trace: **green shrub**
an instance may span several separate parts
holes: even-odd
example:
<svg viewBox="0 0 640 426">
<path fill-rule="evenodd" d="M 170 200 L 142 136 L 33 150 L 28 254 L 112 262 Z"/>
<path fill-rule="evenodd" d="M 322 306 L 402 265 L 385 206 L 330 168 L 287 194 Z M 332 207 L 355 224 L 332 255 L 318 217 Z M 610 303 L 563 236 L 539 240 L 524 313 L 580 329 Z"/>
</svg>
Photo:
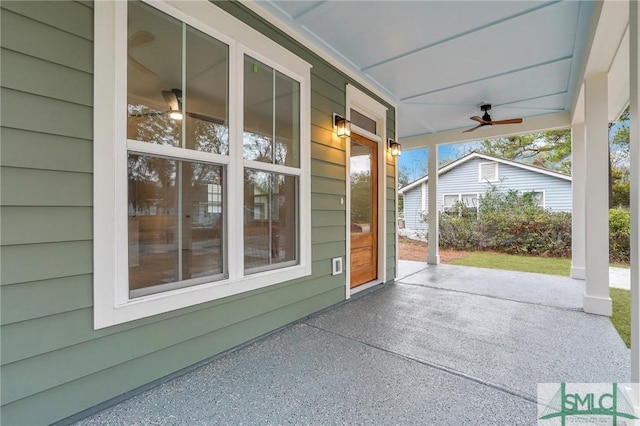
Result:
<svg viewBox="0 0 640 426">
<path fill-rule="evenodd" d="M 440 214 L 439 223 L 440 247 L 445 248 L 470 251 L 489 250 L 512 254 L 557 257 L 571 257 L 571 213 L 563 212 L 554 212 L 538 207 L 533 193 L 522 193 L 512 190 L 500 192 L 497 186 L 493 186 L 480 197 L 478 212 L 458 203 L 449 210 Z M 628 263 L 630 258 L 630 214 L 628 209 L 609 209 L 609 218 L 610 262 Z"/>
<path fill-rule="evenodd" d="M 628 263 L 630 259 L 630 212 L 626 209 L 609 209 L 609 243 L 610 261 L 624 263 Z"/>
<path fill-rule="evenodd" d="M 448 212 L 440 215 L 440 247 L 462 250 L 490 250 L 513 254 L 523 254 L 562 257 L 571 256 L 571 214 L 561 212 L 552 212 L 537 206 L 537 201 L 533 193 L 520 193 L 514 190 L 503 192 L 493 185 L 487 192 L 480 197 L 478 213 L 469 214 L 462 206 L 455 206 Z"/>
</svg>

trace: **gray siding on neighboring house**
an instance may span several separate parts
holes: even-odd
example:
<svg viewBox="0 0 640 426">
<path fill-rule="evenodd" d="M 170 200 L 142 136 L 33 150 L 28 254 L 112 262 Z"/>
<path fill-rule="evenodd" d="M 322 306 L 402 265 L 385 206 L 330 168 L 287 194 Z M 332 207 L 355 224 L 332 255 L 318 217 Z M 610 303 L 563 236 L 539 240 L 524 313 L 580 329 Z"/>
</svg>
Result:
<svg viewBox="0 0 640 426">
<path fill-rule="evenodd" d="M 242 294 L 95 331 L 93 327 L 92 227 L 93 223 L 92 201 L 93 11 L 91 1 L 21 2 L 3 1 L 1 5 L 2 88 L 1 215 L 2 237 L 1 308 L 2 424 L 47 424 L 66 417 L 183 368 L 345 299 L 345 275 L 331 276 L 331 258 L 346 255 L 346 213 L 338 198 L 345 195 L 345 143 L 332 136 L 331 113 L 345 111 L 345 84 L 354 82 L 235 2 L 221 2 L 221 7 L 312 63 L 311 151 L 312 159 L 312 276 Z M 395 167 L 391 162 L 387 166 L 387 278 L 395 276 Z M 388 105 L 388 137 L 395 137 L 394 109 Z"/>
<path fill-rule="evenodd" d="M 571 181 L 502 163 L 498 163 L 498 175 L 499 181 L 490 183 L 479 181 L 479 163 L 486 163 L 491 161 L 481 158 L 473 158 L 439 175 L 438 183 L 438 198 L 437 202 L 438 210 L 443 210 L 444 195 L 463 194 L 475 194 L 482 195 L 493 185 L 497 185 L 502 192 L 511 189 L 522 191 L 544 191 L 544 207 L 552 211 L 562 211 L 571 212 L 572 204 Z M 404 192 L 405 202 L 404 214 L 408 229 L 424 229 L 424 224 L 420 222 L 415 209 L 407 210 L 407 199 L 411 199 L 410 206 L 421 206 L 421 184 Z M 427 207 L 428 191 L 425 187 L 425 205 Z M 416 223 L 414 227 L 409 226 L 410 223 Z"/>
<path fill-rule="evenodd" d="M 422 185 L 418 185 L 404 193 L 404 209 L 405 227 L 409 229 L 422 230 L 426 230 L 427 228 L 426 223 L 422 221 L 420 216 L 423 211 L 422 194 Z M 426 211 L 428 200 L 425 198 L 424 209 Z"/>
</svg>

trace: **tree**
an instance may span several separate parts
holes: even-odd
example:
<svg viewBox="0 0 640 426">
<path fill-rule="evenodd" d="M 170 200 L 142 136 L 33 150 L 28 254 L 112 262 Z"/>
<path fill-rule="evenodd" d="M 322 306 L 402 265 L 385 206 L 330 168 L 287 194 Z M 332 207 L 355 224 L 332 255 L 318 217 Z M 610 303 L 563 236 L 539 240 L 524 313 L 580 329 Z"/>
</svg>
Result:
<svg viewBox="0 0 640 426">
<path fill-rule="evenodd" d="M 630 203 L 629 161 L 630 157 L 630 147 L 629 126 L 630 114 L 629 105 L 615 122 L 611 124 L 609 129 L 610 133 L 609 142 L 609 208 L 622 207 L 628 207 Z"/>
<path fill-rule="evenodd" d="M 530 164 L 536 166 L 569 174 L 571 170 L 571 129 L 562 129 L 523 135 L 513 136 L 502 138 L 483 140 L 477 148 L 476 152 Z"/>
</svg>

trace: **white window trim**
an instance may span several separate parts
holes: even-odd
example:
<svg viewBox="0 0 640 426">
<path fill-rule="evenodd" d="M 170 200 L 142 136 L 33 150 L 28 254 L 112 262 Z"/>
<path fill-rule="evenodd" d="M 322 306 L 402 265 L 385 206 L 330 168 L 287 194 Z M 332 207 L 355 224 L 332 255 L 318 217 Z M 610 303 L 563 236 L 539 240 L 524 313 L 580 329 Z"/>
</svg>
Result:
<svg viewBox="0 0 640 426">
<path fill-rule="evenodd" d="M 499 181 L 499 163 L 497 162 L 481 162 L 479 163 L 478 172 L 478 181 L 481 182 L 495 182 Z M 489 165 L 487 164 L 495 165 L 495 173 L 493 179 L 483 179 L 482 173 L 482 169 L 483 165 Z"/>
<path fill-rule="evenodd" d="M 194 152 L 189 154 L 194 160 L 227 164 L 227 233 L 229 242 L 227 256 L 229 275 L 228 279 L 151 295 L 129 300 L 127 238 L 127 145 L 139 142 L 126 140 L 126 107 L 127 99 L 126 76 L 127 2 L 95 2 L 94 10 L 94 100 L 101 100 L 94 105 L 94 328 L 98 329 L 249 291 L 311 274 L 310 113 L 310 65 L 284 48 L 206 0 L 153 2 L 153 6 L 228 44 L 230 61 L 229 102 L 229 157 L 203 154 Z M 242 103 L 235 100 L 242 99 L 241 71 L 237 70 L 245 52 L 300 82 L 300 169 L 281 166 L 268 166 L 269 170 L 297 175 L 299 182 L 298 198 L 299 208 L 298 217 L 299 265 L 257 273 L 245 276 L 242 263 L 230 259 L 243 259 L 242 191 L 228 191 L 233 182 L 242 182 L 245 163 L 242 157 Z M 171 148 L 147 145 L 144 150 L 162 150 Z"/>
</svg>

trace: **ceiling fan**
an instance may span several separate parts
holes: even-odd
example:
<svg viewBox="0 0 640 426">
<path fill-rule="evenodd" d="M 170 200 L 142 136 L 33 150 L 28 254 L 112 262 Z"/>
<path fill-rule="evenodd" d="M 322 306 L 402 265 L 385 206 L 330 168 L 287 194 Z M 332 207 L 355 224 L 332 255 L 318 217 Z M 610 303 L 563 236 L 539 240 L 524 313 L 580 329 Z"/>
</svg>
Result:
<svg viewBox="0 0 640 426">
<path fill-rule="evenodd" d="M 138 117 L 148 117 L 169 114 L 169 117 L 175 120 L 182 120 L 183 116 L 182 107 L 182 90 L 175 88 L 169 91 L 164 89 L 162 92 L 162 97 L 169 107 L 169 111 L 162 111 L 136 114 L 132 114 L 131 116 Z M 220 125 L 224 124 L 224 120 L 219 118 L 203 114 L 192 112 L 184 112 L 185 115 L 192 118 Z"/>
<path fill-rule="evenodd" d="M 491 117 L 488 112 L 491 108 L 491 104 L 484 104 L 480 106 L 481 111 L 485 113 L 482 117 L 476 116 L 469 117 L 470 119 L 479 123 L 481 123 L 475 127 L 462 132 L 470 132 L 475 130 L 481 127 L 489 125 L 510 124 L 518 124 L 523 122 L 522 118 L 509 119 L 505 120 L 498 120 L 494 121 Z"/>
</svg>

